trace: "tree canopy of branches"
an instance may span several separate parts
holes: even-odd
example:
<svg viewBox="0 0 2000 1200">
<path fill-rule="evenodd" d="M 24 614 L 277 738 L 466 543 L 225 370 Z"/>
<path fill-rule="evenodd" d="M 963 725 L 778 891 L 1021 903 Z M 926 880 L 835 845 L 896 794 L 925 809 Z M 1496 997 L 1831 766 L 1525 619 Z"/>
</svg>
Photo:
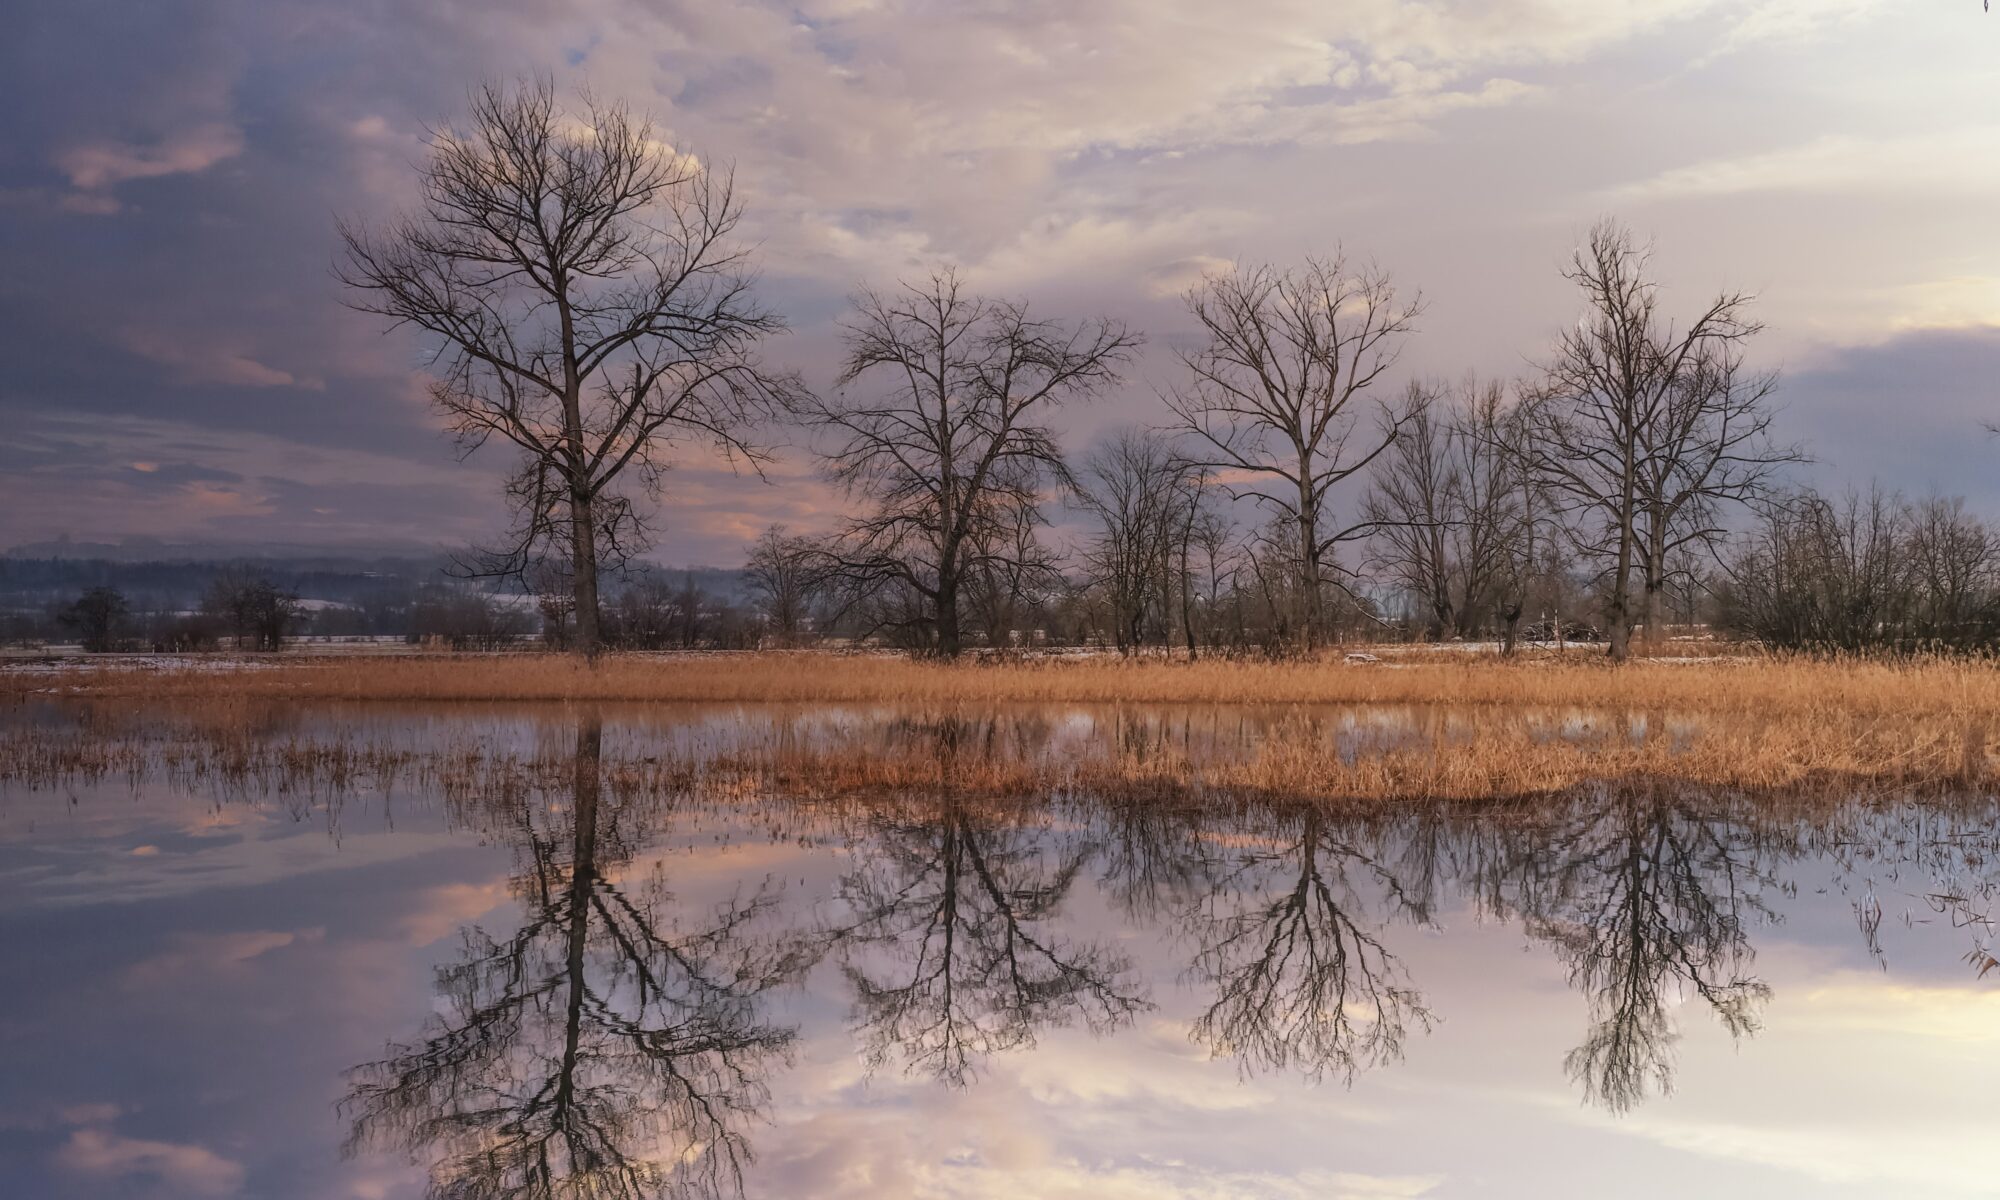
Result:
<svg viewBox="0 0 2000 1200">
<path fill-rule="evenodd" d="M 1754 955 L 1747 932 L 1752 919 L 1770 917 L 1763 893 L 1778 883 L 1741 826 L 1677 798 L 1630 790 L 1591 798 L 1541 828 L 1524 831 L 1494 866 L 1512 884 L 1511 898 L 1529 935 L 1550 945 L 1569 969 L 1571 985 L 1587 997 L 1592 1023 L 1583 1041 L 1568 1054 L 1564 1066 L 1589 1099 L 1615 1111 L 1628 1111 L 1652 1093 L 1672 1091 L 1677 996 L 1699 997 L 1733 1038 L 1754 1034 L 1771 989 L 1751 971 Z"/>
<path fill-rule="evenodd" d="M 955 657 L 963 647 L 961 599 L 969 579 L 984 568 L 1027 564 L 1022 534 L 1039 520 L 1040 491 L 1046 482 L 1071 482 L 1056 437 L 1040 419 L 1050 408 L 1092 396 L 1114 382 L 1140 339 L 1116 322 L 1101 318 L 1073 325 L 1030 317 L 1025 303 L 973 296 L 954 271 L 947 268 L 889 294 L 861 291 L 844 329 L 847 358 L 833 397 L 808 401 L 807 418 L 830 438 L 826 457 L 831 478 L 865 506 L 833 549 L 839 576 L 854 587 L 902 586 L 922 601 L 908 619 L 926 626 L 929 642 L 940 656 Z"/>
<path fill-rule="evenodd" d="M 1770 505 L 1730 559 L 1721 593 L 1723 627 L 1777 648 L 1819 651 L 1990 651 L 2000 646 L 2000 535 L 1964 510 L 1963 501 L 1934 498 L 1916 504 L 1878 490 L 1837 498 L 1802 492 Z"/>
<path fill-rule="evenodd" d="M 75 630 L 84 651 L 94 653 L 108 652 L 117 648 L 125 620 L 130 612 L 130 606 L 124 595 L 114 588 L 99 586 L 87 590 L 58 614 L 59 624 Z"/>
<path fill-rule="evenodd" d="M 1308 259 L 1301 268 L 1247 267 L 1207 277 L 1187 294 L 1186 305 L 1201 329 L 1202 345 L 1179 355 L 1188 379 L 1169 396 L 1169 404 L 1199 450 L 1193 452 L 1204 466 L 1261 480 L 1253 494 L 1292 527 L 1301 618 L 1297 635 L 1309 650 L 1324 633 L 1324 598 L 1330 556 L 1338 545 L 1367 532 L 1365 520 L 1336 528 L 1330 493 L 1384 452 L 1413 413 L 1408 407 L 1370 401 L 1373 388 L 1392 365 L 1421 308 L 1421 299 L 1400 300 L 1388 275 L 1375 267 L 1354 267 L 1338 254 L 1331 259 Z"/>
<path fill-rule="evenodd" d="M 1218 1053 L 1236 1055 L 1244 1073 L 1291 1069 L 1316 1082 L 1329 1071 L 1350 1082 L 1356 1071 L 1399 1060 L 1409 1026 L 1430 1029 L 1431 1014 L 1370 916 L 1356 877 L 1372 882 L 1392 912 L 1422 924 L 1431 918 L 1427 902 L 1404 891 L 1391 868 L 1348 841 L 1322 813 L 1308 809 L 1296 828 L 1272 838 L 1270 846 L 1239 850 L 1236 862 L 1218 873 L 1194 919 L 1203 929 L 1192 973 L 1214 985 L 1216 998 L 1194 1022 L 1192 1036 Z"/>
<path fill-rule="evenodd" d="M 1722 535 L 1718 507 L 1762 496 L 1778 466 L 1801 456 L 1769 441 L 1775 377 L 1745 368 L 1742 348 L 1762 327 L 1746 315 L 1750 296 L 1721 292 L 1683 329 L 1663 317 L 1648 269 L 1650 255 L 1624 227 L 1608 221 L 1598 224 L 1564 273 L 1585 297 L 1585 316 L 1561 335 L 1529 414 L 1535 468 L 1545 489 L 1569 522 L 1578 550 L 1600 566 L 1611 657 L 1627 658 L 1633 623 L 1632 574 L 1640 572 L 1648 637 L 1657 636 L 1661 603 L 1676 549 L 1713 543 Z"/>
<path fill-rule="evenodd" d="M 1519 410 L 1509 407 L 1502 384 L 1469 379 L 1458 389 L 1408 403 L 1412 416 L 1398 441 L 1376 465 L 1365 512 L 1374 527 L 1374 560 L 1390 580 L 1408 592 L 1423 611 L 1426 635 L 1471 637 L 1492 620 L 1511 649 L 1540 560 L 1542 503 L 1525 459 Z"/>
<path fill-rule="evenodd" d="M 279 651 L 299 616 L 298 596 L 278 587 L 265 577 L 237 571 L 219 574 L 211 583 L 203 599 L 203 610 L 222 621 L 240 645 L 247 645 L 260 651 Z"/>
<path fill-rule="evenodd" d="M 769 635 L 779 646 L 794 646 L 807 631 L 810 622 L 811 594 L 824 570 L 821 557 L 812 539 L 788 534 L 782 525 L 772 525 L 753 544 L 746 564 L 745 579 L 761 607 Z"/>
<path fill-rule="evenodd" d="M 874 843 L 839 884 L 850 924 L 836 932 L 868 1060 L 875 1065 L 900 1056 L 909 1070 L 963 1086 L 990 1055 L 1034 1045 L 1040 1028 L 1079 1021 L 1095 1032 L 1116 1029 L 1152 1006 L 1131 963 L 1112 946 L 1073 939 L 1064 932 L 1063 907 L 1095 846 L 1054 846 L 1036 831 L 989 818 L 950 792 L 917 800 L 909 817 L 887 816 L 875 823 Z M 963 746 L 988 745 L 1001 734 L 1000 722 L 951 719 L 912 731 L 949 763 Z"/>
<path fill-rule="evenodd" d="M 1102 589 L 1109 604 L 1114 642 L 1128 653 L 1147 642 L 1149 629 L 1164 640 L 1172 612 L 1178 606 L 1192 650 L 1193 634 L 1190 564 L 1195 527 L 1201 516 L 1210 473 L 1185 458 L 1168 440 L 1150 431 L 1128 429 L 1112 434 L 1089 453 L 1079 474 L 1077 495 L 1082 507 L 1095 518 L 1097 527 L 1083 555 L 1091 583 Z"/>
<path fill-rule="evenodd" d="M 521 461 L 506 490 L 517 520 L 505 547 L 476 556 L 475 572 L 523 576 L 538 568 L 565 574 L 574 599 L 574 649 L 593 656 L 599 648 L 598 573 L 618 566 L 643 543 L 644 530 L 629 483 L 652 493 L 677 448 L 693 440 L 755 465 L 766 453 L 749 439 L 756 421 L 791 400 L 797 386 L 759 363 L 755 347 L 784 323 L 752 299 L 747 254 L 732 241 L 741 213 L 730 177 L 662 145 L 649 121 L 585 95 L 574 113 L 560 105 L 551 82 L 537 81 L 509 88 L 490 84 L 474 94 L 466 124 L 438 131 L 421 172 L 419 210 L 376 229 L 343 222 L 339 276 L 353 291 L 352 306 L 421 332 L 433 366 L 430 394 L 469 452 L 495 437 L 517 449 Z"/>
</svg>

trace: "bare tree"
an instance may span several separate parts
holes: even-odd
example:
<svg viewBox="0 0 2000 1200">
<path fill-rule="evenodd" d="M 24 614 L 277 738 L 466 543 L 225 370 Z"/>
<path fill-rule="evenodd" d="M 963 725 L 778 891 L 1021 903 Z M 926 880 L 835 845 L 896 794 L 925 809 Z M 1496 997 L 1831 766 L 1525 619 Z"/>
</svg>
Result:
<svg viewBox="0 0 2000 1200">
<path fill-rule="evenodd" d="M 1191 589 L 1198 590 L 1205 638 L 1212 647 L 1223 640 L 1224 599 L 1227 595 L 1229 615 L 1233 617 L 1233 639 L 1240 644 L 1246 636 L 1239 578 L 1242 564 L 1235 525 L 1226 514 L 1205 505 L 1197 508 L 1184 540 L 1184 569 Z M 1193 654 L 1194 601 L 1189 602 L 1190 650 Z"/>
<path fill-rule="evenodd" d="M 1388 448 L 1413 414 L 1407 405 L 1369 404 L 1370 390 L 1394 363 L 1401 340 L 1412 328 L 1422 301 L 1399 299 L 1388 275 L 1374 267 L 1353 267 L 1339 254 L 1288 271 L 1261 265 L 1208 276 L 1185 299 L 1205 338 L 1200 348 L 1180 355 L 1189 379 L 1168 402 L 1201 449 L 1198 457 L 1205 467 L 1248 474 L 1262 483 L 1249 492 L 1292 527 L 1301 614 L 1297 632 L 1301 646 L 1310 649 L 1323 631 L 1328 558 L 1337 545 L 1367 533 L 1367 521 L 1334 528 L 1330 492 Z"/>
<path fill-rule="evenodd" d="M 1646 429 L 1644 462 L 1640 477 L 1644 554 L 1642 570 L 1644 637 L 1649 643 L 1658 640 L 1662 623 L 1662 603 L 1675 575 L 1671 564 L 1686 551 L 1713 550 L 1726 532 L 1720 516 L 1725 505 L 1757 502 L 1767 494 L 1779 466 L 1805 460 L 1799 448 L 1776 445 L 1769 436 L 1775 412 L 1769 402 L 1778 382 L 1775 373 L 1750 371 L 1743 365 L 1740 346 L 1763 327 L 1732 313 L 1690 359 L 1656 420 Z"/>
<path fill-rule="evenodd" d="M 626 480 L 654 493 L 675 448 L 692 439 L 755 465 L 766 455 L 748 436 L 758 419 L 792 399 L 796 384 L 759 364 L 754 348 L 784 323 L 751 299 L 748 257 L 731 239 L 741 214 L 730 178 L 662 145 L 652 125 L 620 105 L 583 96 L 577 112 L 563 109 L 550 82 L 540 80 L 509 88 L 488 84 L 473 95 L 466 125 L 439 130 L 422 170 L 420 211 L 376 229 L 343 222 L 340 279 L 356 291 L 353 306 L 423 332 L 435 371 L 429 392 L 470 453 L 495 435 L 518 450 L 522 463 L 507 487 L 517 522 L 506 546 L 477 556 L 473 572 L 522 576 L 561 564 L 574 599 L 574 649 L 591 656 L 599 650 L 599 571 L 618 567 L 642 542 L 644 531 Z"/>
<path fill-rule="evenodd" d="M 1127 653 L 1145 643 L 1149 621 L 1164 638 L 1173 606 L 1180 605 L 1186 622 L 1190 547 L 1207 471 L 1186 459 L 1169 440 L 1152 431 L 1130 428 L 1108 436 L 1087 456 L 1078 482 L 1077 501 L 1097 520 L 1098 528 L 1083 556 L 1093 583 L 1104 589 L 1110 604 L 1115 645 Z"/>
<path fill-rule="evenodd" d="M 1721 619 L 1726 627 L 1775 647 L 1823 651 L 1914 650 L 1991 650 L 2000 640 L 2000 541 L 1956 499 L 1932 498 L 1916 505 L 1874 488 L 1833 500 L 1805 491 L 1765 505 L 1758 524 L 1738 538 L 1721 591 Z"/>
<path fill-rule="evenodd" d="M 1591 1024 L 1583 1041 L 1566 1056 L 1565 1068 L 1590 1100 L 1620 1113 L 1672 1088 L 1675 1063 L 1677 993 L 1693 1012 L 1699 999 L 1735 1039 L 1755 1034 L 1771 990 L 1755 973 L 1749 928 L 1772 915 L 1765 894 L 1778 885 L 1769 858 L 1742 826 L 1684 796 L 1626 788 L 1548 814 L 1507 839 L 1492 865 L 1502 902 L 1517 912 L 1529 937 L 1552 947 L 1588 1003 Z"/>
<path fill-rule="evenodd" d="M 1410 1026 L 1429 1032 L 1432 1014 L 1384 937 L 1384 919 L 1371 917 L 1368 893 L 1378 892 L 1391 915 L 1426 925 L 1432 918 L 1427 902 L 1406 892 L 1390 866 L 1354 843 L 1323 812 L 1308 808 L 1297 823 L 1253 847 L 1231 851 L 1235 861 L 1212 868 L 1209 895 L 1199 898 L 1186 919 L 1200 945 L 1189 975 L 1215 988 L 1215 998 L 1193 1023 L 1191 1037 L 1220 1055 L 1235 1056 L 1244 1075 L 1288 1069 L 1315 1083 L 1330 1072 L 1348 1082 L 1361 1070 L 1398 1061 Z"/>
<path fill-rule="evenodd" d="M 1631 577 L 1652 563 L 1654 543 L 1671 550 L 1675 530 L 1700 539 L 1711 536 L 1708 520 L 1682 523 L 1705 513 L 1702 500 L 1741 499 L 1762 483 L 1766 468 L 1751 469 L 1752 447 L 1763 437 L 1769 383 L 1738 374 L 1739 347 L 1760 328 L 1743 314 L 1750 298 L 1740 293 L 1719 293 L 1685 329 L 1676 329 L 1658 310 L 1656 285 L 1646 276 L 1649 255 L 1623 226 L 1606 220 L 1595 227 L 1564 273 L 1585 296 L 1585 316 L 1560 336 L 1530 411 L 1535 468 L 1545 489 L 1570 523 L 1579 552 L 1600 563 L 1611 658 L 1628 658 L 1633 619 Z M 1759 452 L 1768 464 L 1785 456 Z"/>
<path fill-rule="evenodd" d="M 1462 617 L 1455 580 L 1463 573 L 1454 542 L 1465 524 L 1466 481 L 1461 473 L 1454 432 L 1447 414 L 1428 405 L 1419 405 L 1391 451 L 1377 463 L 1364 509 L 1373 526 L 1373 556 L 1378 566 L 1425 610 L 1427 636 L 1436 641 L 1455 631 Z M 1423 389 L 1422 384 L 1410 384 L 1413 393 Z"/>
<path fill-rule="evenodd" d="M 773 636 L 785 647 L 795 644 L 808 625 L 809 593 L 821 569 L 819 549 L 811 539 L 787 534 L 784 526 L 775 524 L 766 529 L 753 545 L 746 566 L 747 582 L 761 604 Z"/>
<path fill-rule="evenodd" d="M 1107 318 L 1071 325 L 1031 318 L 1024 303 L 972 296 L 948 267 L 891 294 L 861 291 L 845 330 L 847 358 L 834 398 L 809 401 L 808 418 L 832 437 L 827 456 L 831 478 L 867 504 L 835 549 L 840 571 L 850 582 L 907 587 L 924 602 L 918 615 L 937 653 L 951 658 L 962 650 L 961 597 L 970 576 L 994 557 L 1015 554 L 1021 522 L 1038 520 L 1040 489 L 1045 482 L 1071 482 L 1054 435 L 1039 419 L 1048 408 L 1091 396 L 1112 383 L 1141 339 Z"/>
</svg>

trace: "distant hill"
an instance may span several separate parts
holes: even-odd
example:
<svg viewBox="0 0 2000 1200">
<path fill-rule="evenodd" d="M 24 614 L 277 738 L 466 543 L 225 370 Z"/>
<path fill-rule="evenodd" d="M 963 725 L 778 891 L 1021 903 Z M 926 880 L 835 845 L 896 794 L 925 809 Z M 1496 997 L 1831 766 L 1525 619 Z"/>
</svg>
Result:
<svg viewBox="0 0 2000 1200">
<path fill-rule="evenodd" d="M 450 556 L 440 552 L 350 554 L 321 547 L 285 551 L 283 547 L 225 548 L 226 552 L 206 556 L 194 545 L 115 546 L 111 555 L 95 553 L 105 547 L 61 541 L 17 548 L 0 558 L 0 610 L 41 610 L 53 602 L 65 602 L 91 587 L 112 587 L 124 593 L 138 607 L 159 612 L 195 607 L 214 579 L 227 571 L 257 574 L 308 601 L 354 606 L 449 579 Z M 709 567 L 671 568 L 655 564 L 639 564 L 631 576 L 679 584 L 691 574 L 697 586 L 717 598 L 739 603 L 748 592 L 742 570 Z M 606 591 L 615 592 L 621 584 L 611 580 Z"/>
</svg>

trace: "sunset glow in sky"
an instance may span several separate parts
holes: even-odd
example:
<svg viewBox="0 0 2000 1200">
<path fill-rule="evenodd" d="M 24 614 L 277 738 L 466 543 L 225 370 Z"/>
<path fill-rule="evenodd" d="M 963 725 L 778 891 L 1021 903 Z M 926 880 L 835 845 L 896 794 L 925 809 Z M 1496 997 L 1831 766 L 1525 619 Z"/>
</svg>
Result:
<svg viewBox="0 0 2000 1200">
<path fill-rule="evenodd" d="M 1429 302 L 1402 369 L 1444 376 L 1526 373 L 1576 307 L 1556 269 L 1594 218 L 1613 213 L 1656 242 L 1668 309 L 1682 312 L 1723 286 L 1759 293 L 1760 363 L 1783 369 L 1781 435 L 1814 453 L 1813 481 L 1965 494 L 1979 512 L 2000 514 L 2000 446 L 1981 427 L 2000 416 L 2000 23 L 1970 0 L 1301 0 L 1297 2 L 762 0 L 23 0 L 0 41 L 0 356 L 0 548 L 50 539 L 452 546 L 502 527 L 497 450 L 460 463 L 423 398 L 417 342 L 343 308 L 331 273 L 335 216 L 382 217 L 408 204 L 428 125 L 453 118 L 478 80 L 539 72 L 652 112 L 674 147 L 735 165 L 762 271 L 761 295 L 795 326 L 768 355 L 831 387 L 843 299 L 852 288 L 955 261 L 979 289 L 1023 297 L 1052 316 L 1116 315 L 1151 336 L 1121 393 L 1062 418 L 1077 449 L 1104 428 L 1163 419 L 1154 393 L 1173 382 L 1172 349 L 1188 330 L 1177 295 L 1206 268 L 1334 250 L 1375 259 Z M 761 481 L 697 459 L 675 473 L 655 521 L 663 561 L 730 564 L 765 523 L 821 528 L 837 503 L 796 448 Z"/>
</svg>

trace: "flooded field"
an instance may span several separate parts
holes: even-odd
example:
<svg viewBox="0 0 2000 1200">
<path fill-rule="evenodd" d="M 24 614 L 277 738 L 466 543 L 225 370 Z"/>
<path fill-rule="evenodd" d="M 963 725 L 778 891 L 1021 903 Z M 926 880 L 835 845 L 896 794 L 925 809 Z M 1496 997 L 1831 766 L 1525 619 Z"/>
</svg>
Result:
<svg viewBox="0 0 2000 1200">
<path fill-rule="evenodd" d="M 1 1177 L 20 1196 L 1160 1197 L 1989 1196 L 1999 1187 L 1987 1143 L 2000 1108 L 2000 979 L 1990 927 L 2000 834 L 1983 729 L 1922 742 L 1923 783 L 1796 772 L 1782 790 L 1703 784 L 1650 769 L 1756 740 L 1685 716 L 1550 708 L 1495 718 L 1435 708 L 1011 707 L 977 716 L 880 704 L 815 707 L 562 705 L 153 711 L 44 701 L 0 716 Z M 1544 747 L 1564 769 L 1451 766 Z"/>
</svg>

